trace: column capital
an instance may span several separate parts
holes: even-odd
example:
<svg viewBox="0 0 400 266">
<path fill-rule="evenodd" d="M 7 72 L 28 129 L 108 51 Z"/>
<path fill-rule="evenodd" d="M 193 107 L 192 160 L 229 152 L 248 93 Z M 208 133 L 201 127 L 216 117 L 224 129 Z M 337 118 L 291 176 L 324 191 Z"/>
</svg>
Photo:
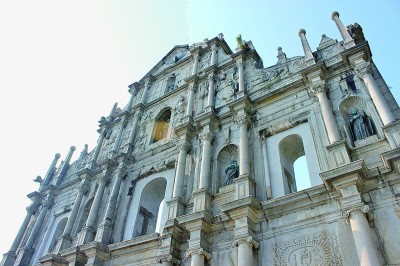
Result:
<svg viewBox="0 0 400 266">
<path fill-rule="evenodd" d="M 136 82 L 132 83 L 132 84 L 127 87 L 129 87 L 128 92 L 132 95 L 134 95 L 137 91 L 139 87 L 139 83 L 137 82 Z"/>
<path fill-rule="evenodd" d="M 206 251 L 202 248 L 194 248 L 189 250 L 188 250 L 185 255 L 186 258 L 191 257 L 193 255 L 202 255 L 207 259 L 209 260 L 211 258 L 211 254 Z"/>
<path fill-rule="evenodd" d="M 87 181 L 87 179 L 83 181 L 81 187 L 79 189 L 79 193 L 84 194 L 86 194 L 90 189 L 89 181 Z"/>
<path fill-rule="evenodd" d="M 349 218 L 352 212 L 356 212 L 359 211 L 365 214 L 367 214 L 370 210 L 369 206 L 367 205 L 364 205 L 356 207 L 347 209 L 342 211 L 341 215 L 345 218 Z"/>
<path fill-rule="evenodd" d="M 43 206 L 43 208 L 47 208 L 47 209 L 51 208 L 54 203 L 54 198 L 51 196 L 50 196 L 44 201 Z"/>
<path fill-rule="evenodd" d="M 326 93 L 327 90 L 326 83 L 324 80 L 320 80 L 320 81 L 312 83 L 310 87 L 313 93 L 317 94 L 320 93 Z"/>
<path fill-rule="evenodd" d="M 214 81 L 216 74 L 214 71 L 210 73 L 209 74 L 207 77 L 208 81 Z"/>
<path fill-rule="evenodd" d="M 372 75 L 373 72 L 372 67 L 370 62 L 366 62 L 362 64 L 360 64 L 354 67 L 355 72 L 358 78 L 364 80 L 365 76 L 369 74 L 370 75 Z"/>
<path fill-rule="evenodd" d="M 214 134 L 210 131 L 206 131 L 208 132 L 202 132 L 200 135 L 201 140 L 204 141 L 212 141 L 214 137 Z"/>
<path fill-rule="evenodd" d="M 190 142 L 185 139 L 183 140 L 181 140 L 178 142 L 179 150 L 183 150 L 188 151 L 191 147 L 191 146 Z"/>
<path fill-rule="evenodd" d="M 244 114 L 237 116 L 234 122 L 238 125 L 241 126 L 241 125 L 245 125 L 249 126 L 251 122 L 251 120 L 248 115 Z"/>
<path fill-rule="evenodd" d="M 251 236 L 248 237 L 239 239 L 233 241 L 232 246 L 237 246 L 241 244 L 247 244 L 251 247 L 255 249 L 258 249 L 259 247 L 259 243 Z"/>
<path fill-rule="evenodd" d="M 239 67 L 243 67 L 243 58 L 240 57 L 239 59 L 236 59 L 236 65 Z"/>
<path fill-rule="evenodd" d="M 157 256 L 156 262 L 162 264 L 160 263 L 166 262 L 170 262 L 174 264 L 178 265 L 180 261 L 177 259 L 176 259 L 169 254 L 170 255 L 162 255 L 158 257 Z"/>
</svg>

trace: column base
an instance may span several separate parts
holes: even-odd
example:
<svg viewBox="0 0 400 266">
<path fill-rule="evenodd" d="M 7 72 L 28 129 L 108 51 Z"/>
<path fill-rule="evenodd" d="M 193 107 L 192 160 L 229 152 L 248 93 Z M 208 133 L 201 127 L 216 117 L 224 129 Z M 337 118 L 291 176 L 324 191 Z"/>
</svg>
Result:
<svg viewBox="0 0 400 266">
<path fill-rule="evenodd" d="M 86 226 L 78 233 L 77 238 L 77 246 L 83 245 L 89 242 L 93 241 L 96 231 L 91 227 Z"/>
<path fill-rule="evenodd" d="M 255 191 L 254 186 L 255 188 L 255 182 L 253 178 L 248 175 L 242 175 L 234 179 L 235 189 L 235 200 L 248 197 L 251 196 L 255 197 Z"/>
<path fill-rule="evenodd" d="M 15 262 L 14 265 L 17 266 L 26 266 L 30 265 L 30 261 L 32 256 L 34 252 L 34 250 L 32 247 L 28 246 L 20 250 L 20 252 L 19 252 Z"/>
<path fill-rule="evenodd" d="M 112 225 L 110 222 L 106 221 L 102 223 L 101 223 L 98 229 L 95 237 L 95 241 L 105 244 L 109 244 L 112 232 Z"/>
<path fill-rule="evenodd" d="M 49 255 L 48 255 L 41 257 L 39 261 L 40 263 L 40 265 L 47 266 L 63 266 L 67 265 L 67 263 L 63 257 L 59 255 L 51 254 Z"/>
<path fill-rule="evenodd" d="M 193 198 L 194 202 L 193 209 L 193 213 L 206 210 L 210 210 L 211 208 L 211 198 L 212 196 L 210 192 L 209 192 L 205 189 L 201 189 L 193 193 Z"/>
<path fill-rule="evenodd" d="M 330 161 L 334 162 L 334 167 L 332 168 L 336 168 L 346 164 L 349 164 L 351 162 L 349 154 L 349 151 L 345 140 L 341 140 L 343 141 L 336 142 L 326 147 L 329 153 L 332 160 Z"/>
<path fill-rule="evenodd" d="M 61 250 L 68 248 L 69 248 L 72 242 L 72 238 L 67 234 L 63 234 L 57 241 L 57 243 L 55 247 L 53 252 L 54 254 L 58 254 Z"/>
<path fill-rule="evenodd" d="M 81 251 L 84 252 L 88 259 L 87 260 L 86 266 L 103 266 L 105 263 L 109 258 L 109 254 L 107 246 L 101 243 L 95 241 L 90 243 L 89 243 L 81 248 Z"/>
<path fill-rule="evenodd" d="M 184 214 L 184 211 L 185 205 L 181 198 L 174 198 L 168 201 L 167 200 L 168 214 L 167 219 L 173 219 L 180 216 Z"/>
<path fill-rule="evenodd" d="M 15 251 L 8 251 L 7 253 L 3 254 L 3 258 L 0 264 L 0 266 L 10 266 L 14 265 L 14 263 L 17 257 L 15 253 Z"/>
</svg>

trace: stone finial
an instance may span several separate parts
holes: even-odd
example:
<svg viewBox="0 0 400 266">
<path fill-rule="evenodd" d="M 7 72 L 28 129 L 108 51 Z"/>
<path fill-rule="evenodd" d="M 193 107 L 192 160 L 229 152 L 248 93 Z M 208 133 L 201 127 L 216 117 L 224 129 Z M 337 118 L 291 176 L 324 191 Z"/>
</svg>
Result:
<svg viewBox="0 0 400 266">
<path fill-rule="evenodd" d="M 298 34 L 300 38 L 301 34 L 307 35 L 306 34 L 306 33 L 305 29 L 300 29 L 298 33 Z"/>
<path fill-rule="evenodd" d="M 224 37 L 223 33 L 219 33 L 218 36 L 219 39 L 222 40 L 224 39 Z"/>
<path fill-rule="evenodd" d="M 339 19 L 339 13 L 337 11 L 333 11 L 335 12 L 332 12 L 331 17 L 332 20 L 335 20 L 335 17 L 338 17 Z"/>
<path fill-rule="evenodd" d="M 298 33 L 299 38 L 300 37 L 303 48 L 303 49 L 305 56 L 305 61 L 307 65 L 310 65 L 315 63 L 315 60 L 312 54 L 312 52 L 306 37 L 306 32 L 304 29 L 300 29 Z"/>
<path fill-rule="evenodd" d="M 112 117 L 115 115 L 116 107 L 117 109 L 118 104 L 116 101 L 113 106 L 109 116 Z"/>
</svg>

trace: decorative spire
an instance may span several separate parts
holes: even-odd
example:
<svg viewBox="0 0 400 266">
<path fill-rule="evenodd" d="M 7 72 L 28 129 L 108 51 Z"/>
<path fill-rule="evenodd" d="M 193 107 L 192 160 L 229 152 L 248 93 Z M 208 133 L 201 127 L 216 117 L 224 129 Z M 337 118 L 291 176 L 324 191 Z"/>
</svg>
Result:
<svg viewBox="0 0 400 266">
<path fill-rule="evenodd" d="M 355 42 L 354 41 L 351 37 L 345 26 L 344 26 L 339 17 L 339 13 L 336 11 L 334 11 L 331 16 L 331 19 L 334 20 L 338 28 L 343 40 L 345 48 L 349 48 L 355 46 Z"/>
<path fill-rule="evenodd" d="M 310 65 L 315 63 L 315 60 L 312 54 L 312 52 L 306 37 L 306 32 L 304 29 L 300 29 L 298 34 L 301 40 L 302 45 L 305 56 L 305 61 L 307 65 Z"/>
<path fill-rule="evenodd" d="M 56 153 L 52 162 L 50 166 L 42 183 L 42 185 L 43 187 L 49 184 L 54 174 L 57 162 L 60 157 L 60 154 L 58 153 Z"/>
</svg>

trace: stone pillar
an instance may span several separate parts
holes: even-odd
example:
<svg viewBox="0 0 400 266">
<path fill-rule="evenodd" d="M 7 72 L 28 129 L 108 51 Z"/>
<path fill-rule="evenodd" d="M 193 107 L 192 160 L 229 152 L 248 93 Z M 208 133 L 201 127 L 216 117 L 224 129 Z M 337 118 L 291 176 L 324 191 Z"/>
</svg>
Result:
<svg viewBox="0 0 400 266">
<path fill-rule="evenodd" d="M 108 169 L 104 169 L 99 183 L 100 183 L 98 188 L 92 205 L 89 214 L 85 227 L 82 230 L 78 235 L 77 245 L 80 245 L 85 244 L 93 240 L 93 238 L 95 231 L 94 227 L 102 199 L 104 192 L 105 187 L 111 173 L 112 172 Z"/>
<path fill-rule="evenodd" d="M 251 236 L 246 238 L 236 240 L 234 243 L 238 248 L 238 258 L 237 265 L 240 266 L 246 266 L 253 265 L 253 248 L 258 249 L 259 245 Z"/>
<path fill-rule="evenodd" d="M 139 119 L 139 113 L 136 115 L 135 115 L 132 126 L 129 137 L 128 142 L 128 146 L 131 147 L 127 149 L 132 149 L 134 144 L 135 139 L 137 131 L 137 127 Z"/>
<path fill-rule="evenodd" d="M 80 207 L 83 195 L 87 193 L 90 187 L 89 186 L 89 180 L 85 179 L 81 181 L 81 186 L 78 191 L 78 194 L 75 199 L 74 204 L 70 213 L 65 227 L 63 233 L 59 239 L 55 248 L 55 252 L 53 253 L 58 253 L 59 251 L 69 247 L 72 241 L 71 234 L 73 227 L 76 222 L 76 218 Z"/>
<path fill-rule="evenodd" d="M 186 140 L 182 140 L 179 147 L 179 152 L 177 164 L 176 169 L 175 179 L 173 191 L 173 198 L 181 198 L 183 194 L 183 187 L 185 175 L 186 160 L 187 152 L 190 146 L 190 143 Z"/>
<path fill-rule="evenodd" d="M 211 56 L 210 65 L 212 66 L 216 64 L 217 64 L 217 48 L 216 44 L 213 44 L 211 47 Z"/>
<path fill-rule="evenodd" d="M 49 184 L 52 178 L 53 177 L 57 162 L 60 157 L 60 154 L 58 153 L 56 153 L 52 162 L 49 168 L 43 181 L 41 185 L 41 187 L 44 187 Z"/>
<path fill-rule="evenodd" d="M 124 131 L 124 129 L 126 125 L 126 117 L 123 117 L 121 122 L 121 127 L 116 138 L 113 148 L 112 152 L 115 156 L 118 152 L 120 147 L 121 138 Z"/>
<path fill-rule="evenodd" d="M 200 172 L 199 189 L 208 189 L 209 187 L 210 180 L 211 160 L 211 142 L 213 138 L 213 133 L 210 131 L 201 134 L 201 138 L 203 142 L 202 157 Z"/>
<path fill-rule="evenodd" d="M 239 92 L 244 92 L 245 90 L 245 85 L 244 70 L 243 59 L 240 59 L 236 62 L 238 67 L 239 81 Z"/>
<path fill-rule="evenodd" d="M 248 130 L 247 128 L 250 121 L 249 121 L 248 117 L 244 115 L 244 116 L 238 119 L 239 125 L 239 132 L 240 136 L 239 147 L 239 176 L 245 176 L 249 175 L 249 151 L 248 134 Z"/>
<path fill-rule="evenodd" d="M 151 85 L 152 78 L 150 77 L 146 79 L 143 92 L 141 100 L 141 103 L 144 104 L 146 103 L 147 94 L 149 89 Z"/>
<path fill-rule="evenodd" d="M 330 144 L 337 142 L 341 140 L 341 135 L 338 129 L 337 123 L 332 111 L 332 109 L 326 94 L 326 90 L 325 81 L 320 79 L 321 74 L 319 70 L 315 72 L 310 74 L 308 78 L 311 82 L 311 88 L 318 98 L 321 108 L 321 110 L 325 125 L 327 131 Z"/>
<path fill-rule="evenodd" d="M 133 102 L 137 91 L 138 83 L 136 82 L 130 85 L 129 86 L 128 92 L 132 95 L 131 96 L 129 102 L 128 102 L 126 110 L 127 112 L 131 112 L 132 110 Z"/>
<path fill-rule="evenodd" d="M 97 141 L 97 145 L 94 152 L 92 159 L 92 163 L 93 167 L 97 164 L 97 160 L 105 137 L 105 128 L 101 130 L 99 140 Z"/>
<path fill-rule="evenodd" d="M 382 121 L 385 126 L 392 122 L 396 120 L 390 108 L 381 92 L 372 75 L 372 68 L 370 63 L 365 61 L 362 58 L 362 54 L 357 54 L 349 60 L 354 61 L 356 70 L 358 75 L 364 82 L 367 88 L 371 98 L 377 110 Z"/>
<path fill-rule="evenodd" d="M 119 164 L 116 175 L 111 194 L 110 198 L 107 205 L 104 218 L 98 229 L 95 240 L 104 244 L 109 244 L 110 239 L 111 237 L 113 221 L 114 221 L 114 214 L 117 204 L 121 183 L 125 176 L 125 157 L 120 157 Z"/>
<path fill-rule="evenodd" d="M 32 214 L 36 212 L 37 208 L 37 204 L 32 204 L 32 205 L 26 208 L 27 213 L 19 230 L 16 237 L 13 242 L 9 251 L 3 255 L 3 258 L 0 264 L 2 266 L 4 266 L 13 265 L 15 261 L 16 257 L 16 251 L 19 246 L 24 235 L 30 220 L 31 220 Z"/>
<path fill-rule="evenodd" d="M 18 256 L 14 265 L 22 266 L 29 265 L 29 263 L 34 252 L 34 251 L 33 247 L 37 239 L 39 233 L 42 228 L 43 224 L 43 222 L 47 214 L 47 212 L 51 207 L 53 205 L 54 201 L 53 195 L 49 195 L 47 199 L 44 202 L 37 219 L 30 234 L 25 246 L 22 248 L 18 254 Z"/>
<path fill-rule="evenodd" d="M 205 259 L 210 259 L 211 255 L 202 248 L 197 248 L 199 249 L 193 249 L 189 251 L 186 253 L 186 257 L 191 257 L 191 266 L 204 266 L 205 264 Z"/>
<path fill-rule="evenodd" d="M 58 186 L 62 181 L 64 176 L 68 169 L 70 161 L 72 157 L 73 153 L 76 149 L 76 147 L 75 146 L 71 146 L 66 158 L 59 173 L 57 178 L 53 182 L 54 185 Z"/>
<path fill-rule="evenodd" d="M 198 68 L 199 62 L 199 51 L 196 51 L 193 55 L 194 65 L 193 63 L 192 75 L 197 75 Z"/>
<path fill-rule="evenodd" d="M 266 193 L 267 199 L 272 199 L 272 191 L 270 174 L 269 169 L 268 155 L 267 148 L 267 138 L 266 134 L 264 134 L 261 136 L 262 140 L 262 148 L 263 158 L 264 172 L 266 184 Z"/>
<path fill-rule="evenodd" d="M 305 56 L 305 61 L 307 65 L 313 64 L 315 63 L 315 59 L 314 58 L 310 47 L 306 37 L 306 32 L 304 29 L 300 29 L 298 34 L 301 40 L 302 45 Z"/>
<path fill-rule="evenodd" d="M 186 116 L 192 116 L 193 108 L 194 95 L 195 87 L 194 83 L 190 83 L 192 84 L 189 84 L 188 89 L 189 89 L 188 102 Z"/>
<path fill-rule="evenodd" d="M 214 108 L 214 96 L 215 92 L 214 87 L 214 83 L 215 73 L 211 73 L 208 75 L 209 87 L 208 92 L 207 107 L 211 107 Z"/>
<path fill-rule="evenodd" d="M 339 17 L 339 13 L 335 11 L 336 12 L 333 12 L 331 17 L 335 22 L 338 28 L 344 42 L 344 46 L 347 48 L 349 48 L 356 45 L 355 44 L 354 40 L 351 37 L 345 26 L 344 26 Z"/>
<path fill-rule="evenodd" d="M 350 223 L 356 248 L 359 260 L 362 266 L 368 266 L 381 265 L 379 258 L 377 249 L 375 244 L 371 237 L 369 224 L 364 214 L 369 211 L 369 206 L 365 205 L 360 208 L 356 208 L 344 211 L 342 214 L 344 218 L 349 218 Z"/>
</svg>

